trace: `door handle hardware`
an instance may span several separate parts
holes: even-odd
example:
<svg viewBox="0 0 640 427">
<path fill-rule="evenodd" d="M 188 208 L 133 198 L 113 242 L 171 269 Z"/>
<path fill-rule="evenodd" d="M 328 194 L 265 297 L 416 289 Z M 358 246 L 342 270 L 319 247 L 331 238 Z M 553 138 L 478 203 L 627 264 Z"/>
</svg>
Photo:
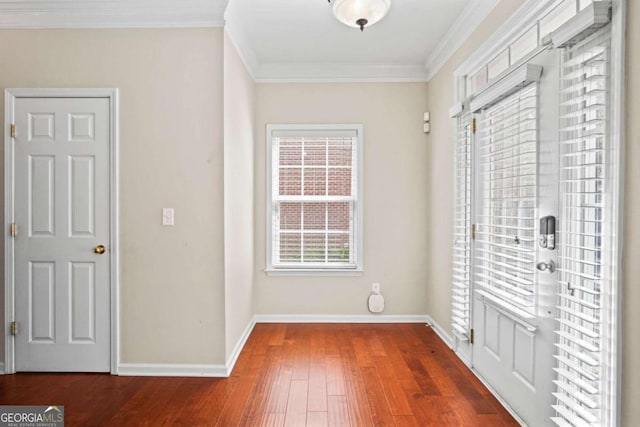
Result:
<svg viewBox="0 0 640 427">
<path fill-rule="evenodd" d="M 540 271 L 543 272 L 547 271 L 551 273 L 555 272 L 556 268 L 556 266 L 553 260 L 549 260 L 548 262 L 540 262 L 536 264 L 536 268 Z"/>
<path fill-rule="evenodd" d="M 105 246 L 103 245 L 99 245 L 94 248 L 94 252 L 97 254 L 103 254 L 106 250 Z"/>
</svg>

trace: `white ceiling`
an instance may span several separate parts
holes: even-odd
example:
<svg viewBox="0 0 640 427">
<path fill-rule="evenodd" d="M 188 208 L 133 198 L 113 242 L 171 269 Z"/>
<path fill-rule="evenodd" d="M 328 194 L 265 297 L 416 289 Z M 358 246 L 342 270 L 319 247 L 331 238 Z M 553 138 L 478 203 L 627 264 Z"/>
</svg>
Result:
<svg viewBox="0 0 640 427">
<path fill-rule="evenodd" d="M 267 1 L 245 0 L 231 0 L 227 20 L 237 19 L 260 63 L 298 62 L 391 64 L 424 64 L 427 57 L 470 0 L 392 0 L 390 12 L 382 21 L 368 28 L 364 32 L 347 26 L 336 20 L 332 12 L 332 6 L 325 0 L 281 0 Z"/>
<path fill-rule="evenodd" d="M 225 27 L 253 77 L 259 81 L 363 81 L 376 80 L 409 81 L 429 79 L 471 33 L 499 0 L 393 0 L 389 13 L 382 21 L 362 32 L 337 21 L 327 0 L 0 0 L 0 28 L 104 28 L 147 27 Z"/>
</svg>

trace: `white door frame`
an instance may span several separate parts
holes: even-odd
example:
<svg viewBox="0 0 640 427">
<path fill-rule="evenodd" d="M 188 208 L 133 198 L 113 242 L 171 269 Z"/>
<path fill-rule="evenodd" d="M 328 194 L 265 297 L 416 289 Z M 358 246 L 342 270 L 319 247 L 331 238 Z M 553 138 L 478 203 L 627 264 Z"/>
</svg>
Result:
<svg viewBox="0 0 640 427">
<path fill-rule="evenodd" d="M 3 236 L 5 253 L 4 268 L 5 266 L 4 288 L 5 314 L 4 318 L 5 326 L 5 374 L 15 373 L 15 347 L 14 338 L 10 332 L 10 326 L 15 318 L 15 278 L 14 269 L 15 255 L 14 251 L 15 241 L 10 235 L 10 227 L 14 220 L 14 146 L 11 135 L 11 124 L 15 123 L 15 102 L 17 98 L 109 98 L 110 125 L 109 152 L 109 188 L 110 264 L 109 269 L 110 301 L 110 358 L 111 374 L 118 374 L 119 355 L 119 264 L 118 223 L 118 88 L 89 88 L 85 89 L 47 88 L 12 88 L 5 90 L 4 174 L 5 182 L 4 189 L 5 215 Z"/>
</svg>

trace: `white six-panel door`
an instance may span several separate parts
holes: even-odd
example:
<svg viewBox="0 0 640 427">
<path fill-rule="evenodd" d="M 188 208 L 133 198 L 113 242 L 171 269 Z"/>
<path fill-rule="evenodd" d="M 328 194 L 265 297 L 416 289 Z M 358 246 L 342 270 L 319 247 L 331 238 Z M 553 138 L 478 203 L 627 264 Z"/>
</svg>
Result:
<svg viewBox="0 0 640 427">
<path fill-rule="evenodd" d="M 473 353 L 473 367 L 529 427 L 551 425 L 555 299 L 557 288 L 557 272 L 538 271 L 537 263 L 557 262 L 557 251 L 539 247 L 539 219 L 548 215 L 558 216 L 557 131 L 558 55 L 556 51 L 546 51 L 532 60 L 544 70 L 539 82 L 529 84 L 510 97 L 479 115 L 477 160 L 478 170 L 476 201 L 478 231 L 475 260 L 473 311 L 473 326 L 475 334 Z"/>
<path fill-rule="evenodd" d="M 15 238 L 15 319 L 19 328 L 15 340 L 15 367 L 17 371 L 69 371 L 106 372 L 110 370 L 110 320 L 109 173 L 110 107 L 109 98 L 16 98 L 14 116 L 16 128 L 14 142 L 14 214 L 18 232 Z"/>
</svg>

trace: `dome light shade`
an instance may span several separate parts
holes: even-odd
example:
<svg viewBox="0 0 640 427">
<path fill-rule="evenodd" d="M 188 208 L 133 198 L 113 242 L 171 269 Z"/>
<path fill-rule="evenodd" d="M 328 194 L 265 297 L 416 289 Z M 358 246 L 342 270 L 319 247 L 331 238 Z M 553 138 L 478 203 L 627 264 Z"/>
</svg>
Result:
<svg viewBox="0 0 640 427">
<path fill-rule="evenodd" d="M 370 26 L 380 21 L 389 12 L 391 0 L 332 0 L 334 14 L 339 21 L 349 26 L 364 30 L 365 26 Z"/>
</svg>

